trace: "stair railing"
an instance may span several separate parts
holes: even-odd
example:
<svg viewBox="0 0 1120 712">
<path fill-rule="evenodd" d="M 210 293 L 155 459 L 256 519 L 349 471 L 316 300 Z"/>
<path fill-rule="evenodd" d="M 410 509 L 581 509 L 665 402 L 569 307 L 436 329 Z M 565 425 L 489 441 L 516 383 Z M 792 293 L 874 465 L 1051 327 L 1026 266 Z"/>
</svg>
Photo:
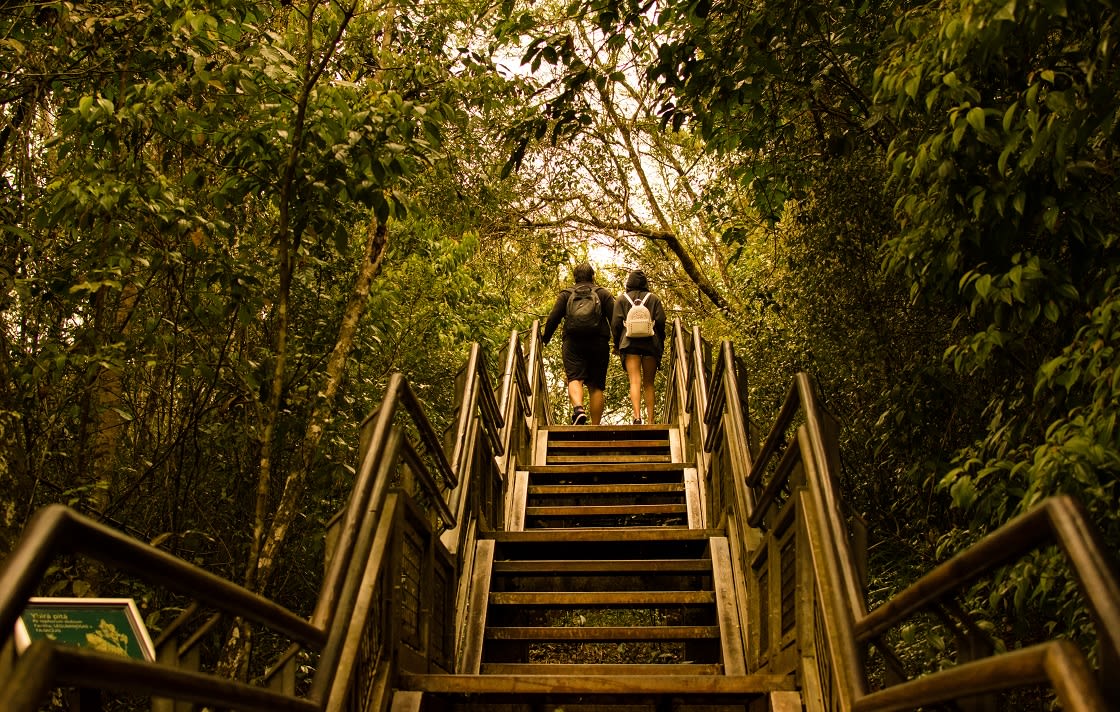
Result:
<svg viewBox="0 0 1120 712">
<path fill-rule="evenodd" d="M 506 473 L 499 459 L 504 450 L 505 426 L 501 407 L 497 402 L 480 345 L 475 342 L 471 348 L 467 363 L 457 376 L 456 425 L 449 450 L 453 471 L 457 473 L 458 485 L 450 495 L 457 524 L 444 534 L 443 540 L 451 554 L 458 554 L 473 535 L 475 525 L 485 530 L 502 528 L 505 509 L 504 496 Z"/>
<path fill-rule="evenodd" d="M 713 483 L 726 480 L 725 469 L 738 480 L 746 462 L 750 470 L 741 482 L 747 491 L 724 503 L 725 523 L 746 557 L 736 562 L 747 581 L 747 613 L 740 612 L 751 670 L 797 675 L 807 709 L 874 712 L 940 705 L 1019 687 L 1049 685 L 1065 709 L 1100 712 L 1120 708 L 1120 585 L 1115 566 L 1081 506 L 1068 497 L 1056 497 L 1010 522 L 935 569 L 869 613 L 862 588 L 863 553 L 854 546 L 839 493 L 839 456 L 836 426 L 818 402 L 814 385 L 806 374 L 798 374 L 756 458 L 750 461 L 747 441 L 729 447 L 727 437 L 742 437 L 741 406 L 731 394 L 741 392 L 730 346 L 726 343 L 709 386 L 706 449 L 712 453 Z M 1096 627 L 1096 677 L 1085 654 L 1070 641 L 1058 640 L 974 660 L 962 653 L 963 663 L 871 692 L 865 662 L 869 646 L 890 654 L 883 635 L 919 612 L 931 610 L 946 619 L 956 607 L 952 597 L 986 574 L 1054 543 L 1064 554 Z M 681 414 L 691 375 L 704 369 L 684 361 L 682 332 L 676 328 L 672 382 Z M 749 505 L 746 517 L 737 524 L 744 500 Z M 721 386 L 726 396 L 714 398 L 711 391 Z"/>
<path fill-rule="evenodd" d="M 711 471 L 709 451 L 705 449 L 708 427 L 705 418 L 708 411 L 709 349 L 696 326 L 689 332 L 684 329 L 679 318 L 673 320 L 669 351 L 670 365 L 664 401 L 667 422 L 676 424 L 681 434 L 684 461 L 696 463 L 701 502 L 706 503 L 699 520 L 706 527 L 712 515 L 708 510 L 710 506 L 719 511 L 723 499 L 719 493 L 711 493 L 707 476 Z"/>
<path fill-rule="evenodd" d="M 360 464 L 353 491 L 332 535 L 333 550 L 315 610 L 309 621 L 262 596 L 57 504 L 43 509 L 32 518 L 22 538 L 0 570 L 0 647 L 9 642 L 16 620 L 53 560 L 60 555 L 82 554 L 197 601 L 201 606 L 252 622 L 294 643 L 267 673 L 275 690 L 182 668 L 37 641 L 20 655 L 0 685 L 0 708 L 8 712 L 34 711 L 54 686 L 76 686 L 249 711 L 360 710 L 383 708 L 398 672 L 450 672 L 453 667 L 455 638 L 455 593 L 461 566 L 440 540 L 440 534 L 456 527 L 462 517 L 476 514 L 500 522 L 502 517 L 461 504 L 477 500 L 450 497 L 462 490 L 461 483 L 492 475 L 495 458 L 476 455 L 479 442 L 491 453 L 503 424 L 477 347 L 466 367 L 469 374 L 450 461 L 405 378 L 393 374 L 380 407 L 361 425 Z M 309 650 L 314 671 L 302 696 L 293 690 L 296 652 Z"/>
<path fill-rule="evenodd" d="M 525 403 L 523 409 L 526 416 L 531 419 L 530 430 L 534 431 L 539 427 L 551 425 L 552 415 L 543 356 L 543 344 L 541 340 L 541 325 L 539 319 L 534 321 L 530 329 L 525 334 L 528 340 L 527 351 L 523 352 L 520 345 L 520 340 L 511 335 L 509 348 L 517 354 L 517 382 L 524 396 Z"/>
</svg>

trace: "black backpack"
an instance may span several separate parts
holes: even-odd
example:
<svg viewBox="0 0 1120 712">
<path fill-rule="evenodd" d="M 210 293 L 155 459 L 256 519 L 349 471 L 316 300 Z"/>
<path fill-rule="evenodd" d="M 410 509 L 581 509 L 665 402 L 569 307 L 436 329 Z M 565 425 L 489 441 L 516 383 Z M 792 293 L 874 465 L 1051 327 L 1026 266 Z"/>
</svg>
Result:
<svg viewBox="0 0 1120 712">
<path fill-rule="evenodd" d="M 602 319 L 602 312 L 600 300 L 596 288 L 589 284 L 579 284 L 574 287 L 568 299 L 565 318 L 565 329 L 567 333 L 582 334 L 598 333 Z"/>
</svg>

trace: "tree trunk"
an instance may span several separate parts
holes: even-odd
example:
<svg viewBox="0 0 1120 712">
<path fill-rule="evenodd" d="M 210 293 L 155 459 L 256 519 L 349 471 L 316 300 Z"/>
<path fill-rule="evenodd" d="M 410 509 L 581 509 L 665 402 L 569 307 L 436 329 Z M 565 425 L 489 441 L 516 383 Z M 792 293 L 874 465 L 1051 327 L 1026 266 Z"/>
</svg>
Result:
<svg viewBox="0 0 1120 712">
<path fill-rule="evenodd" d="M 365 311 L 372 282 L 379 273 L 387 251 L 388 241 L 387 224 L 371 221 L 362 260 L 351 295 L 343 313 L 336 342 L 328 359 L 323 386 L 318 393 L 299 448 L 298 464 L 286 477 L 281 498 L 270 524 L 262 536 L 251 574 L 254 590 L 263 591 L 267 586 L 292 523 L 300 509 L 300 501 L 320 443 L 346 375 L 345 366 L 354 347 L 357 328 Z M 243 671 L 246 667 L 251 646 L 251 629 L 242 621 L 238 621 L 224 647 L 220 669 L 226 676 Z"/>
</svg>

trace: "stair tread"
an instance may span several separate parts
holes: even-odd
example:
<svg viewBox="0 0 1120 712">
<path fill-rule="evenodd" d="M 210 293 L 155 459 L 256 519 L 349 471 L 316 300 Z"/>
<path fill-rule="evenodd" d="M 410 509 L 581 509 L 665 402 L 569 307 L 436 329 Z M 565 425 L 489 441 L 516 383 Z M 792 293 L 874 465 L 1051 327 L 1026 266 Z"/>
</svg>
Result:
<svg viewBox="0 0 1120 712">
<path fill-rule="evenodd" d="M 705 542 L 711 538 L 725 536 L 722 529 L 693 529 L 677 527 L 627 527 L 623 529 L 606 527 L 582 527 L 580 528 L 519 531 L 493 531 L 480 534 L 485 538 L 501 542 L 519 543 L 590 542 L 617 542 L 624 543 L 678 541 Z"/>
<path fill-rule="evenodd" d="M 668 438 L 641 440 L 637 439 L 613 441 L 607 440 L 593 440 L 589 441 L 569 440 L 552 440 L 548 442 L 548 449 L 560 449 L 592 450 L 618 448 L 632 449 L 641 448 L 668 448 Z"/>
<path fill-rule="evenodd" d="M 624 483 L 620 484 L 569 484 L 547 485 L 529 485 L 528 490 L 529 496 L 538 495 L 560 495 L 583 494 L 593 495 L 628 494 L 683 493 L 685 489 L 683 483 Z"/>
<path fill-rule="evenodd" d="M 594 434 L 616 432 L 620 434 L 630 433 L 635 434 L 652 431 L 667 431 L 669 428 L 668 424 L 660 423 L 653 423 L 640 425 L 615 425 L 611 424 L 599 425 L 575 425 L 555 424 L 541 427 L 540 430 L 551 433 L 585 433 Z"/>
<path fill-rule="evenodd" d="M 423 674 L 402 673 L 398 689 L 450 694 L 522 695 L 534 693 L 595 695 L 646 694 L 699 696 L 737 694 L 746 695 L 796 689 L 790 676 L 769 674 L 723 675 L 720 665 L 689 664 L 574 664 L 544 664 L 540 663 L 502 664 L 483 664 L 483 669 L 501 671 L 479 675 Z"/>
<path fill-rule="evenodd" d="M 711 572 L 711 559 L 697 558 L 695 559 L 615 559 L 593 560 L 584 559 L 556 560 L 515 560 L 495 561 L 493 565 L 493 573 L 540 573 L 551 574 L 574 573 L 605 573 L 610 574 L 634 572 L 644 573 L 651 572 L 663 573 L 668 572 Z"/>
<path fill-rule="evenodd" d="M 672 641 L 702 639 L 719 639 L 719 626 L 605 626 L 583 627 L 535 626 L 486 627 L 485 638 L 492 640 L 571 641 Z"/>
<path fill-rule="evenodd" d="M 662 504 L 590 505 L 550 506 L 526 506 L 526 517 L 586 515 L 584 516 L 621 516 L 629 514 L 678 514 L 687 512 L 687 506 L 683 504 Z"/>
<path fill-rule="evenodd" d="M 577 606 L 602 605 L 613 606 L 640 605 L 715 604 L 715 591 L 657 591 L 643 590 L 638 591 L 543 591 L 491 592 L 489 601 L 491 605 L 554 605 Z"/>
<path fill-rule="evenodd" d="M 547 464 L 551 465 L 574 464 L 589 465 L 612 464 L 655 463 L 663 463 L 672 462 L 669 453 L 648 453 L 650 454 L 572 455 L 547 455 Z"/>
<path fill-rule="evenodd" d="M 662 462 L 651 462 L 649 463 L 598 463 L 523 465 L 520 469 L 533 473 L 560 475 L 561 474 L 576 476 L 580 475 L 587 476 L 602 474 L 626 474 L 661 473 L 682 471 L 690 466 L 686 463 Z"/>
</svg>

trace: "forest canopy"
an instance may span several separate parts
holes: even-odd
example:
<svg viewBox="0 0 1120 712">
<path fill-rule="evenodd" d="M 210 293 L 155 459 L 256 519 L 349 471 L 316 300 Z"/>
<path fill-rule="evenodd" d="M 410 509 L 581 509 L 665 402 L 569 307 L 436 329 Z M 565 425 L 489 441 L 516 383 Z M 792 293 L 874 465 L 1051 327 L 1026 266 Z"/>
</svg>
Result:
<svg viewBox="0 0 1120 712">
<path fill-rule="evenodd" d="M 741 0 L 426 2 L 127 0 L 5 3 L 0 8 L 0 486 L 0 552 L 9 550 L 33 510 L 62 501 L 300 610 L 314 597 L 322 528 L 347 498 L 360 423 L 394 371 L 404 372 L 437 422 L 450 414 L 455 370 L 475 340 L 493 357 L 512 331 L 530 329 L 584 258 L 597 262 L 599 282 L 617 292 L 627 269 L 642 267 L 672 313 L 713 341 L 728 339 L 749 368 L 750 417 L 765 428 L 796 371 L 812 372 L 842 430 L 846 499 L 872 525 L 873 592 L 884 595 L 964 544 L 1057 492 L 1080 497 L 1114 550 L 1120 547 L 1116 478 L 1120 470 L 1120 216 L 1116 7 L 1103 0 L 864 2 Z M 1036 630 L 1087 624 L 1058 583 L 1007 575 L 981 597 L 988 616 Z M 113 585 L 102 575 L 73 565 L 55 571 L 54 594 L 84 595 Z"/>
</svg>

